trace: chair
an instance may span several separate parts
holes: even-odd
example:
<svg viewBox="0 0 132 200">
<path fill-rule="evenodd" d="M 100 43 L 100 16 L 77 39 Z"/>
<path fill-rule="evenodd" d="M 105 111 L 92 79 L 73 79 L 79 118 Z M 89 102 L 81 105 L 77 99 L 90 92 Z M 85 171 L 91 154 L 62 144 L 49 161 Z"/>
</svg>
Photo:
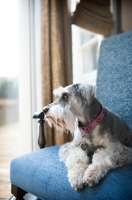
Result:
<svg viewBox="0 0 132 200">
<path fill-rule="evenodd" d="M 44 148 L 12 160 L 10 168 L 10 178 L 12 186 L 12 192 L 18 199 L 22 199 L 22 196 L 27 192 L 32 194 L 41 199 L 50 200 L 87 200 L 85 199 L 94 200 L 132 200 L 132 164 L 127 166 L 118 168 L 109 172 L 99 184 L 93 187 L 87 187 L 81 191 L 75 191 L 70 185 L 67 179 L 67 170 L 64 164 L 61 162 L 59 160 L 58 154 L 59 146 L 54 146 L 52 147 Z M 108 38 L 103 41 L 101 47 L 98 67 L 97 86 L 97 91 L 96 95 L 100 102 L 106 107 L 112 111 L 119 115 L 132 127 L 132 31 L 113 36 Z"/>
</svg>

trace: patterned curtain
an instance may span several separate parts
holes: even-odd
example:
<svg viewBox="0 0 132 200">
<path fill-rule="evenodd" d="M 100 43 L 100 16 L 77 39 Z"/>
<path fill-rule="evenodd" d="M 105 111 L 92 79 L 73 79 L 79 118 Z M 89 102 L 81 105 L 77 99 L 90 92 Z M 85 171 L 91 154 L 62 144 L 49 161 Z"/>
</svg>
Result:
<svg viewBox="0 0 132 200">
<path fill-rule="evenodd" d="M 68 85 L 72 83 L 72 68 L 71 37 L 71 18 L 69 0 L 40 0 L 41 28 L 41 74 L 42 96 L 42 105 L 44 106 L 50 103 L 54 100 L 53 94 L 53 89 L 54 89 L 60 86 L 64 86 Z M 64 133 L 63 134 L 45 124 L 45 129 L 47 144 L 47 146 L 55 145 L 64 143 L 71 140 L 71 134 Z"/>
</svg>

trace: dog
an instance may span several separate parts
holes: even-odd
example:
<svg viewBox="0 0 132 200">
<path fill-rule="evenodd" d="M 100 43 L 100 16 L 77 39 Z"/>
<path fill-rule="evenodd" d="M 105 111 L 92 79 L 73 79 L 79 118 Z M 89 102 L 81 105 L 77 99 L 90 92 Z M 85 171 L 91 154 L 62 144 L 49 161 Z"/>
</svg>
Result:
<svg viewBox="0 0 132 200">
<path fill-rule="evenodd" d="M 45 119 L 50 126 L 55 126 L 56 128 L 66 132 L 70 131 L 73 136 L 73 141 L 65 144 L 60 147 L 59 154 L 60 160 L 65 163 L 68 170 L 68 179 L 72 187 L 76 190 L 82 189 L 86 186 L 93 186 L 99 183 L 100 180 L 106 175 L 109 170 L 128 164 L 132 163 L 132 131 L 122 119 L 118 116 L 102 106 L 95 96 L 96 91 L 96 87 L 88 84 L 74 84 L 64 87 L 61 86 L 53 91 L 54 95 L 58 98 L 54 102 L 44 107 Z M 92 162 L 90 162 L 89 155 L 93 153 Z"/>
</svg>

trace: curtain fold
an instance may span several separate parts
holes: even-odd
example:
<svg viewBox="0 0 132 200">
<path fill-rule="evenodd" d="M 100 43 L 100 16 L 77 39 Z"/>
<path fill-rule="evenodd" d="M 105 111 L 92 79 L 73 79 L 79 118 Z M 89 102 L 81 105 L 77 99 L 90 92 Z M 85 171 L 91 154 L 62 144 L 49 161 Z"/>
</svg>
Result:
<svg viewBox="0 0 132 200">
<path fill-rule="evenodd" d="M 41 25 L 41 77 L 42 99 L 42 105 L 44 106 L 50 103 L 55 99 L 52 93 L 54 89 L 60 86 L 64 86 L 72 84 L 72 64 L 71 41 L 71 25 L 70 6 L 70 2 L 66 0 L 41 0 L 40 3 Z M 47 144 L 47 146 L 55 145 L 64 143 L 71 140 L 71 134 L 66 133 L 62 134 L 58 131 L 53 128 L 51 128 L 45 123 L 45 129 Z"/>
<path fill-rule="evenodd" d="M 78 3 L 75 11 L 72 15 L 72 23 L 76 25 L 89 31 L 91 31 L 105 36 L 109 36 L 114 25 L 113 18 L 112 20 L 112 15 L 110 11 L 110 0 L 80 0 L 80 3 Z"/>
</svg>

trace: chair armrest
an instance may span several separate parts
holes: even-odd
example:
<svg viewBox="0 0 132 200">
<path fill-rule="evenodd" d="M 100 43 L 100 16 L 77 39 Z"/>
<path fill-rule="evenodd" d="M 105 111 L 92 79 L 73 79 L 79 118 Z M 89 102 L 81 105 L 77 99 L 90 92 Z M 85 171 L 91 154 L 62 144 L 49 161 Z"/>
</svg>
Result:
<svg viewBox="0 0 132 200">
<path fill-rule="evenodd" d="M 44 148 L 46 144 L 46 142 L 44 130 L 44 122 L 45 124 L 44 117 L 44 112 L 36 112 L 33 116 L 34 119 L 39 119 L 38 124 L 39 122 L 39 131 L 38 144 L 40 148 Z"/>
</svg>

